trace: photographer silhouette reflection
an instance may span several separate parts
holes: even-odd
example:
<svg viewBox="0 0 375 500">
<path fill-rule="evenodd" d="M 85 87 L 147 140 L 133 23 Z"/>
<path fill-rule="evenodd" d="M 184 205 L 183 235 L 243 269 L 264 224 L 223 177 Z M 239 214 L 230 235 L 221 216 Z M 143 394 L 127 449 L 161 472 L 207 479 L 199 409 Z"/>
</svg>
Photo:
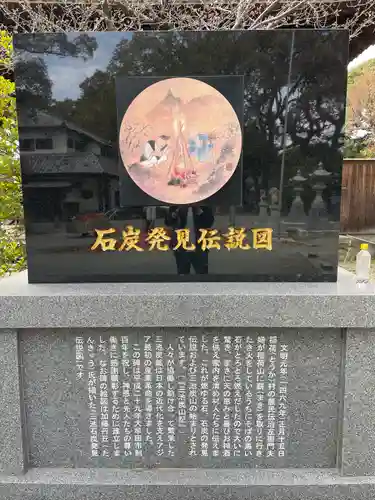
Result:
<svg viewBox="0 0 375 500">
<path fill-rule="evenodd" d="M 179 207 L 170 207 L 165 219 L 165 224 L 173 230 L 171 245 L 175 257 L 178 275 L 190 275 L 192 267 L 196 274 L 208 274 L 208 250 L 202 250 L 201 246 L 198 242 L 201 235 L 200 229 L 207 229 L 211 228 L 214 221 L 213 210 L 208 207 L 196 207 L 181 206 Z M 195 246 L 195 250 L 186 250 L 180 246 L 177 249 L 178 242 L 176 230 L 189 229 L 190 243 Z"/>
</svg>

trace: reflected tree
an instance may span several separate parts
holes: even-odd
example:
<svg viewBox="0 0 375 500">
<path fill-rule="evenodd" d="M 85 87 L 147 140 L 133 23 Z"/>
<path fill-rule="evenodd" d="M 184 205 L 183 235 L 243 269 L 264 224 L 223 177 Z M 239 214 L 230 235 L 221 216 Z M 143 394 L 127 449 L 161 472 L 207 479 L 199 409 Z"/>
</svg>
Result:
<svg viewBox="0 0 375 500">
<path fill-rule="evenodd" d="M 37 109 L 47 109 L 51 102 L 52 96 L 52 83 L 48 76 L 47 67 L 43 59 L 36 57 L 29 61 L 21 60 L 16 63 L 16 72 L 17 94 L 18 105 L 24 109 L 34 110 Z"/>
<path fill-rule="evenodd" d="M 115 100 L 115 77 L 122 75 L 194 76 L 244 74 L 244 173 L 256 192 L 279 186 L 283 143 L 283 131 L 287 132 L 285 143 L 285 184 L 300 168 L 305 173 L 311 173 L 322 159 L 327 170 L 336 172 L 340 164 L 340 154 L 337 150 L 341 147 L 343 120 L 345 75 L 345 61 L 340 61 L 334 48 L 344 34 L 336 34 L 337 40 L 328 39 L 325 32 L 306 33 L 297 31 L 293 48 L 291 31 L 278 31 L 270 36 L 268 32 L 258 32 L 253 38 L 242 32 L 221 33 L 216 32 L 207 37 L 205 33 L 134 33 L 131 39 L 123 39 L 117 46 L 106 70 L 96 72 L 80 84 L 82 96 L 74 102 L 68 101 L 56 103 L 56 107 L 68 118 L 114 142 L 117 140 L 117 122 Z M 291 74 L 288 76 L 290 56 L 292 59 Z"/>
<path fill-rule="evenodd" d="M 294 161 L 298 161 L 295 151 L 299 151 L 301 160 L 308 163 L 304 165 L 296 163 L 294 175 L 300 167 L 306 168 L 311 164 L 314 170 L 318 162 L 322 160 L 328 170 L 336 171 L 340 164 L 340 149 L 343 144 L 344 105 L 346 75 L 346 61 L 341 61 L 339 55 L 333 48 L 336 44 L 334 38 L 340 40 L 341 34 L 330 34 L 329 44 L 324 33 L 308 34 L 299 31 L 296 38 L 296 45 L 293 58 L 293 87 L 290 91 L 288 120 L 287 129 L 294 157 Z M 314 46 L 313 60 L 311 60 L 310 45 Z M 306 173 L 311 173 L 308 167 Z"/>
<path fill-rule="evenodd" d="M 18 37 L 16 47 L 20 51 L 25 51 L 31 54 L 45 54 L 63 56 L 81 57 L 86 60 L 88 58 L 92 57 L 97 47 L 97 42 L 95 37 L 85 33 L 80 34 L 76 36 L 65 33 L 32 33 L 32 43 L 30 43 L 30 37 Z"/>
<path fill-rule="evenodd" d="M 92 76 L 86 79 L 80 84 L 81 94 L 80 98 L 76 100 L 67 99 L 62 101 L 53 102 L 52 108 L 56 114 L 81 126 L 87 130 L 92 131 L 99 136 L 112 142 L 116 142 L 117 130 L 117 121 L 116 108 L 114 100 L 115 90 L 115 85 L 114 80 L 109 72 L 101 71 L 97 70 Z"/>
<path fill-rule="evenodd" d="M 340 32 L 328 34 L 324 32 L 308 33 L 302 31 L 297 33 L 293 57 L 293 69 L 291 90 L 289 96 L 289 107 L 285 156 L 285 178 L 286 182 L 298 172 L 299 168 L 307 178 L 316 170 L 318 163 L 322 162 L 326 170 L 333 173 L 332 181 L 322 195 L 329 204 L 331 194 L 341 189 L 337 183 L 342 165 L 342 151 L 344 140 L 345 100 L 346 74 L 346 60 L 340 60 L 341 55 L 334 50 L 342 41 Z M 302 196 L 307 213 L 315 194 L 311 187 L 311 183 L 307 183 Z M 287 210 L 292 200 L 292 191 L 291 187 L 286 187 L 284 209 Z M 314 52 L 309 48 L 314 45 Z"/>
<path fill-rule="evenodd" d="M 36 33 L 32 35 L 33 43 L 30 43 L 30 37 L 18 37 L 16 44 L 18 56 L 15 60 L 14 66 L 17 83 L 17 97 L 20 104 L 24 109 L 33 110 L 40 109 L 38 110 L 47 109 L 52 103 L 52 83 L 49 78 L 47 66 L 42 56 L 46 54 L 61 56 L 65 56 L 80 57 L 85 60 L 92 57 L 97 47 L 97 42 L 95 37 L 84 33 L 77 36 L 73 36 L 65 33 L 60 33 L 40 34 Z"/>
</svg>

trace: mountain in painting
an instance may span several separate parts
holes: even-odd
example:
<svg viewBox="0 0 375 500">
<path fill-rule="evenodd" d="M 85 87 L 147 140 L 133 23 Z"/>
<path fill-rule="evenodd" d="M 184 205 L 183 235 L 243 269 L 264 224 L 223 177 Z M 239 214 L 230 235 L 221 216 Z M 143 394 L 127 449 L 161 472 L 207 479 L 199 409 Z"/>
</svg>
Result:
<svg viewBox="0 0 375 500">
<path fill-rule="evenodd" d="M 174 106 L 182 106 L 182 102 L 180 98 L 176 97 L 170 88 L 164 99 L 154 106 L 151 110 L 147 115 L 147 119 L 152 123 L 156 121 L 157 122 L 164 122 L 165 120 L 172 121 L 172 114 Z"/>
<path fill-rule="evenodd" d="M 173 133 L 173 111 L 178 105 L 185 119 L 187 128 L 192 133 L 198 133 L 202 131 L 209 132 L 216 128 L 217 124 L 227 117 L 228 119 L 233 118 L 231 107 L 223 107 L 222 97 L 208 94 L 196 97 L 184 103 L 180 98 L 175 96 L 172 89 L 169 89 L 163 100 L 156 104 L 147 115 L 147 120 L 161 133 L 169 135 Z"/>
</svg>

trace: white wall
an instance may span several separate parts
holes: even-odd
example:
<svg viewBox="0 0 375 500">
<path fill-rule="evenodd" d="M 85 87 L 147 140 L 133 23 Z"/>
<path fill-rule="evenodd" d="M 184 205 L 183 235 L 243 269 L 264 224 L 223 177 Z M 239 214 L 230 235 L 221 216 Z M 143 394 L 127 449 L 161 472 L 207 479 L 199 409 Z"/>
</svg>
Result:
<svg viewBox="0 0 375 500">
<path fill-rule="evenodd" d="M 53 142 L 53 150 L 43 150 L 39 149 L 34 151 L 23 151 L 22 153 L 28 154 L 51 153 L 67 153 L 67 130 L 55 131 L 57 130 L 52 131 L 48 128 L 44 129 L 40 128 L 38 129 L 34 129 L 26 130 L 22 131 L 22 139 L 52 138 Z"/>
<path fill-rule="evenodd" d="M 58 130 L 52 130 L 46 127 L 47 128 L 32 128 L 22 131 L 22 139 L 52 138 L 53 142 L 53 150 L 43 150 L 39 149 L 34 151 L 23 151 L 23 153 L 35 154 L 36 153 L 71 153 L 75 152 L 75 148 L 68 148 L 67 144 L 68 136 L 74 140 L 78 141 L 81 139 L 78 133 L 66 129 Z M 101 146 L 94 141 L 89 141 L 83 151 L 100 155 L 101 153 Z"/>
</svg>

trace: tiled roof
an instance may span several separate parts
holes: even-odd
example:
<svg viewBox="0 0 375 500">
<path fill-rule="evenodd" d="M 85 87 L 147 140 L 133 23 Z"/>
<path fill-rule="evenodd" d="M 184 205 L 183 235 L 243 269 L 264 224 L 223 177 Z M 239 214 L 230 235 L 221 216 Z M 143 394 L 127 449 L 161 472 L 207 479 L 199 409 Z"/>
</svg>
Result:
<svg viewBox="0 0 375 500">
<path fill-rule="evenodd" d="M 19 127 L 22 128 L 51 127 L 65 127 L 78 133 L 90 138 L 96 142 L 102 144 L 106 145 L 110 145 L 111 143 L 105 139 L 101 138 L 90 132 L 71 122 L 65 120 L 56 116 L 45 112 L 39 111 L 35 114 L 32 115 L 21 111 L 19 115 Z"/>
<path fill-rule="evenodd" d="M 76 152 L 65 154 L 29 154 L 21 153 L 21 163 L 23 173 L 27 175 L 44 174 L 101 174 L 118 175 L 117 164 L 116 160 L 91 153 L 83 152 Z"/>
</svg>

